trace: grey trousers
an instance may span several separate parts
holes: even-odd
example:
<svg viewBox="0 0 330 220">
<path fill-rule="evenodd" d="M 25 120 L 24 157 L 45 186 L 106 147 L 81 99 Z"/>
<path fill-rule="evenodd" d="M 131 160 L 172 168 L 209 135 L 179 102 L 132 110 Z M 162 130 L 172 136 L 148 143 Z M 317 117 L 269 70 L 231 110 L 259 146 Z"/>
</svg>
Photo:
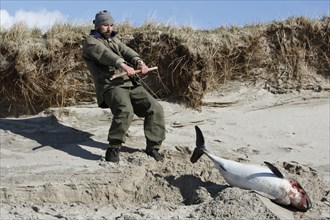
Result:
<svg viewBox="0 0 330 220">
<path fill-rule="evenodd" d="M 159 149 L 165 137 L 165 127 L 164 112 L 162 107 L 159 102 L 148 93 L 140 84 L 139 86 L 129 87 L 115 87 L 111 89 L 104 94 L 105 102 L 110 108 L 113 115 L 112 123 L 109 130 L 108 139 L 110 145 L 117 145 L 125 142 L 125 136 L 131 124 L 135 113 L 139 117 L 144 117 L 144 132 L 146 140 L 146 148 L 150 149 L 154 148 Z"/>
</svg>

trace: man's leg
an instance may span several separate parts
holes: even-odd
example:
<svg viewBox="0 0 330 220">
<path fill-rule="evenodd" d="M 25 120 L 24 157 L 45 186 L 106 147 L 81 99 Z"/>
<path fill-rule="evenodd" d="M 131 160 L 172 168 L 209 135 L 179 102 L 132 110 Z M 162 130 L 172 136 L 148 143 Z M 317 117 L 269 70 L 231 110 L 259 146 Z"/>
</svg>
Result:
<svg viewBox="0 0 330 220">
<path fill-rule="evenodd" d="M 137 86 L 139 87 L 134 88 L 131 92 L 132 101 L 135 114 L 139 116 L 145 118 L 144 123 L 144 131 L 146 139 L 146 149 L 147 153 L 159 160 L 161 158 L 156 158 L 158 153 L 159 148 L 160 149 L 161 145 L 165 138 L 165 127 L 164 112 L 162 107 L 159 102 L 148 93 L 142 86 Z"/>
<path fill-rule="evenodd" d="M 128 129 L 132 122 L 134 116 L 133 109 L 132 105 L 130 100 L 129 89 L 126 88 L 116 87 L 107 92 L 104 96 L 106 104 L 109 106 L 113 115 L 112 123 L 109 130 L 108 134 L 109 148 L 106 153 L 106 161 L 117 162 L 119 161 L 119 152 L 120 148 L 125 141 L 125 136 Z"/>
</svg>

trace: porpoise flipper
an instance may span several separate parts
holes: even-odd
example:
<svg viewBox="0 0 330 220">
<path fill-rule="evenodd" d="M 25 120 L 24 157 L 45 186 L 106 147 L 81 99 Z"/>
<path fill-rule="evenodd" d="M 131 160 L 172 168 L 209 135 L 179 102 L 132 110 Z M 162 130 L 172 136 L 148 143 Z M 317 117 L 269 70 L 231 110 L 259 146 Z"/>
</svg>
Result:
<svg viewBox="0 0 330 220">
<path fill-rule="evenodd" d="M 255 190 L 251 190 L 254 192 L 264 197 L 274 201 L 275 200 L 277 199 L 273 196 L 263 192 Z"/>
</svg>

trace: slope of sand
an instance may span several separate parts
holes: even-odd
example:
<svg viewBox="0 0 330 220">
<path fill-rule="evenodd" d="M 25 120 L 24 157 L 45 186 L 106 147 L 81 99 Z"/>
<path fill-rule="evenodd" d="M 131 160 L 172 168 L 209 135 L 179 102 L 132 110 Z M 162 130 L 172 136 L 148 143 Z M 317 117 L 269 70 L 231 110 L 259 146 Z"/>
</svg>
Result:
<svg viewBox="0 0 330 220">
<path fill-rule="evenodd" d="M 162 151 L 165 156 L 164 162 L 156 162 L 143 152 L 145 144 L 142 119 L 136 117 L 129 130 L 126 143 L 122 150 L 120 163 L 115 164 L 106 162 L 103 157 L 107 144 L 106 138 L 112 116 L 109 110 L 100 109 L 94 104 L 63 108 L 49 109 L 37 115 L 28 117 L 0 119 L 1 151 L 1 187 L 0 194 L 1 202 L 0 219 L 214 219 L 330 219 L 329 112 L 329 93 L 308 91 L 279 95 L 272 94 L 258 86 L 234 84 L 206 96 L 201 111 L 191 110 L 177 104 L 162 102 L 166 115 L 167 135 Z M 251 191 L 228 186 L 211 161 L 204 155 L 196 164 L 191 164 L 189 160 L 195 144 L 195 125 L 199 126 L 204 133 L 207 148 L 216 155 L 244 163 L 262 164 L 264 160 L 273 163 L 285 174 L 295 177 L 305 189 L 313 202 L 313 208 L 305 213 L 279 206 Z"/>
</svg>

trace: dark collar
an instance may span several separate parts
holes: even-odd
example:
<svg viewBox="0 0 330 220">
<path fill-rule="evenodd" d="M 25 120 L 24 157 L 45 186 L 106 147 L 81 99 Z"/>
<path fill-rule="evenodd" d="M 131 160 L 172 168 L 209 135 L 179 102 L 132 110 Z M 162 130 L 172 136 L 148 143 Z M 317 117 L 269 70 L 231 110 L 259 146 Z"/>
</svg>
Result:
<svg viewBox="0 0 330 220">
<path fill-rule="evenodd" d="M 94 36 L 96 38 L 105 38 L 101 33 L 96 30 L 91 30 L 90 35 Z M 117 32 L 113 31 L 112 32 L 110 37 L 113 37 L 117 35 Z"/>
</svg>

